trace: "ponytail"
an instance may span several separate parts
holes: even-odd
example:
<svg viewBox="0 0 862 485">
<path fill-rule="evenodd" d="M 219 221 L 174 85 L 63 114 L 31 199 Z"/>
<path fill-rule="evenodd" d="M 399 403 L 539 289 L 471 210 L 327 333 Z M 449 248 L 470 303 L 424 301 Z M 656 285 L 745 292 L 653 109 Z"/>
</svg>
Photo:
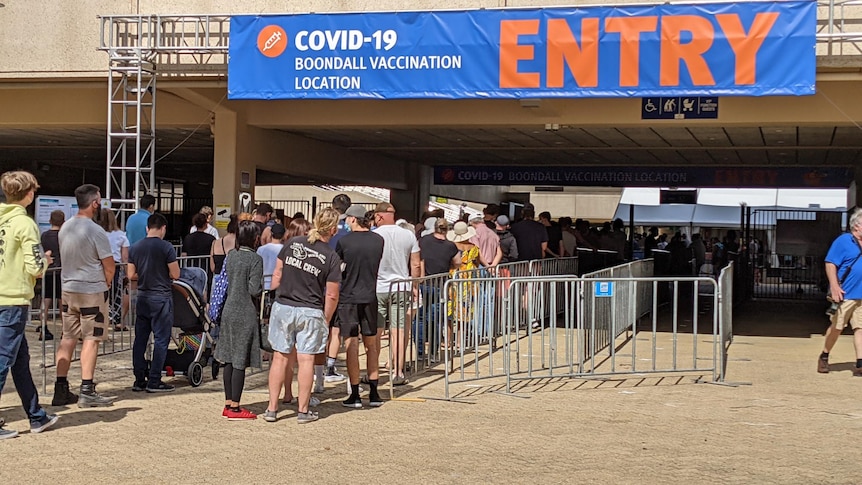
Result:
<svg viewBox="0 0 862 485">
<path fill-rule="evenodd" d="M 322 210 L 314 217 L 313 226 L 308 233 L 308 242 L 312 244 L 323 238 L 323 235 L 327 235 L 331 234 L 333 229 L 337 227 L 340 215 L 336 210 L 330 207 Z"/>
</svg>

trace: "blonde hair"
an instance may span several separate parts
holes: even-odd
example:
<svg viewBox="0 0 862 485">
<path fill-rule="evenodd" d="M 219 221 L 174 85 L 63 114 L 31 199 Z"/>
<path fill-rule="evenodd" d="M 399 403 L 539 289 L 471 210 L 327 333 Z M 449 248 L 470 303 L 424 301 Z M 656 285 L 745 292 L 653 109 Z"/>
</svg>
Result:
<svg viewBox="0 0 862 485">
<path fill-rule="evenodd" d="M 245 212 L 241 212 L 238 216 L 238 222 L 246 221 L 250 221 L 253 219 L 253 215 L 251 213 Z"/>
<path fill-rule="evenodd" d="M 313 226 L 308 235 L 308 242 L 313 243 L 321 239 L 323 235 L 327 235 L 331 234 L 332 230 L 337 227 L 340 215 L 338 211 L 330 207 L 322 210 L 314 217 Z"/>
<path fill-rule="evenodd" d="M 36 178 L 31 173 L 24 171 L 9 171 L 4 173 L 0 179 L 0 185 L 9 203 L 21 201 L 31 190 L 39 188 Z"/>
</svg>

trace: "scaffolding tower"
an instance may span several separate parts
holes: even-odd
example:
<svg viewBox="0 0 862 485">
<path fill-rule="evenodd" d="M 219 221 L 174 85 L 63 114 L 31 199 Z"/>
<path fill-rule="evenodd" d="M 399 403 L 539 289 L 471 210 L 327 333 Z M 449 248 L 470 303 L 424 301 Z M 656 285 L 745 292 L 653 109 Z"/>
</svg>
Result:
<svg viewBox="0 0 862 485">
<path fill-rule="evenodd" d="M 109 54 L 107 140 L 105 197 L 119 213 L 121 222 L 139 208 L 140 198 L 145 194 L 155 194 L 155 173 L 158 160 L 156 150 L 156 108 L 157 78 L 170 76 L 183 77 L 226 76 L 229 23 L 230 16 L 153 16 L 101 16 L 100 49 Z"/>
</svg>

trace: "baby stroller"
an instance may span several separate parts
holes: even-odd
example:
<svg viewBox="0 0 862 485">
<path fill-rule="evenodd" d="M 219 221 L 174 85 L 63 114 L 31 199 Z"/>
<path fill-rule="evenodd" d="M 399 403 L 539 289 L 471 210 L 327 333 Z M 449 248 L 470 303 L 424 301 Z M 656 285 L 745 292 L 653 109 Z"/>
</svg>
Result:
<svg viewBox="0 0 862 485">
<path fill-rule="evenodd" d="M 181 269 L 181 278 L 172 283 L 172 290 L 174 313 L 173 327 L 180 329 L 180 334 L 174 340 L 177 349 L 168 349 L 164 372 L 168 375 L 185 375 L 193 387 L 199 386 L 203 380 L 203 366 L 210 361 L 214 340 L 212 333 L 214 327 L 208 316 L 202 296 L 205 292 L 207 277 L 206 273 L 202 268 L 190 267 Z"/>
</svg>

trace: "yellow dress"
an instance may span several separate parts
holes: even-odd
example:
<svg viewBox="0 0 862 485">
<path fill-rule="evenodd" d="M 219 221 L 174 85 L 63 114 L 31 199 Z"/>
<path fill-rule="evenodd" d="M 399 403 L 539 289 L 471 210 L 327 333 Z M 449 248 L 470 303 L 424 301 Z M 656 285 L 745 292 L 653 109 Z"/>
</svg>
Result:
<svg viewBox="0 0 862 485">
<path fill-rule="evenodd" d="M 468 283 L 450 284 L 449 300 L 447 307 L 449 318 L 459 322 L 468 322 L 472 319 L 473 313 L 473 299 L 472 290 L 474 285 Z M 472 271 L 479 268 L 479 248 L 474 245 L 469 249 L 461 251 L 461 263 L 458 268 L 450 271 L 450 276 L 453 278 L 457 277 L 461 280 L 469 279 L 475 277 L 477 271 Z"/>
</svg>

